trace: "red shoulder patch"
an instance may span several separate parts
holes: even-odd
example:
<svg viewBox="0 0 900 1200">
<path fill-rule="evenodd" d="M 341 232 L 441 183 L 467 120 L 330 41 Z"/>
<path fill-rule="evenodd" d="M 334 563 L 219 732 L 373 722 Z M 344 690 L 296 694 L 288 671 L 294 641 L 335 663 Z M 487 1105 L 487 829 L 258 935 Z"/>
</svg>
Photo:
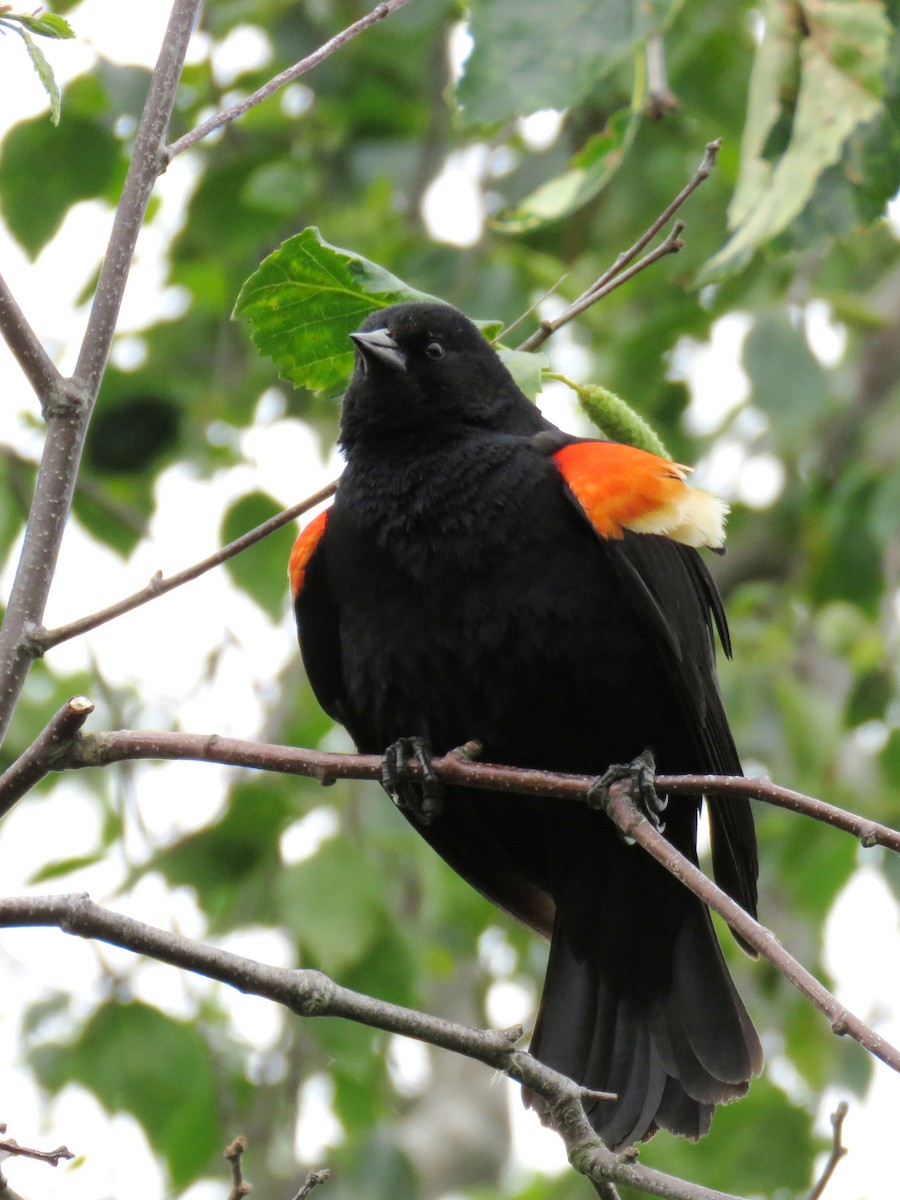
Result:
<svg viewBox="0 0 900 1200">
<path fill-rule="evenodd" d="M 324 534 L 330 509 L 325 509 L 310 521 L 299 534 L 293 546 L 289 561 L 288 573 L 292 597 L 296 600 L 303 586 L 307 564 Z"/>
<path fill-rule="evenodd" d="M 688 545 L 718 548 L 724 543 L 724 519 L 728 509 L 724 503 L 704 490 L 689 488 L 686 483 L 687 468 L 630 445 L 598 441 L 571 444 L 563 447 L 552 456 L 565 482 L 597 533 L 604 538 L 621 539 L 626 530 L 641 533 L 661 534 Z"/>
</svg>

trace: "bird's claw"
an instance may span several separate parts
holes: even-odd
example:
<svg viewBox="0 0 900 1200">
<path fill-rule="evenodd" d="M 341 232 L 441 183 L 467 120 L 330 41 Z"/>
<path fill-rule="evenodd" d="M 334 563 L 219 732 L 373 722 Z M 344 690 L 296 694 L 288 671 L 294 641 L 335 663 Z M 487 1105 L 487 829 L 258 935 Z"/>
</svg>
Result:
<svg viewBox="0 0 900 1200">
<path fill-rule="evenodd" d="M 590 807 L 601 808 L 611 785 L 624 780 L 629 781 L 631 797 L 642 812 L 659 833 L 665 832 L 666 824 L 660 816 L 668 806 L 668 796 L 659 797 L 655 785 L 656 765 L 653 751 L 646 749 L 629 763 L 612 765 L 590 785 L 587 798 Z M 634 839 L 623 834 L 623 840 L 633 845 Z"/>
<path fill-rule="evenodd" d="M 412 816 L 422 824 L 430 824 L 442 811 L 443 788 L 433 768 L 430 748 L 425 739 L 417 736 L 399 738 L 387 748 L 382 759 L 381 782 L 384 789 L 398 807 Z M 421 769 L 421 777 L 414 780 L 409 767 L 414 761 Z"/>
</svg>

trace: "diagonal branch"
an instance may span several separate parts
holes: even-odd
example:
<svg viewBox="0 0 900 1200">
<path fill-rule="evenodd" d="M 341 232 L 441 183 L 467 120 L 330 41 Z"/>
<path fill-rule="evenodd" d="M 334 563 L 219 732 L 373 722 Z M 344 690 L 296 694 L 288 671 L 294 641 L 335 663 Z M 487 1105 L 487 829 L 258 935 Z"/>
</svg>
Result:
<svg viewBox="0 0 900 1200">
<path fill-rule="evenodd" d="M 839 1162 L 848 1152 L 842 1141 L 843 1124 L 848 1112 L 848 1106 L 845 1101 L 841 1101 L 831 1116 L 832 1131 L 832 1147 L 822 1172 L 819 1178 L 808 1195 L 807 1200 L 820 1200 Z"/>
<path fill-rule="evenodd" d="M 613 264 L 584 292 L 556 318 L 542 321 L 538 329 L 517 348 L 529 352 L 538 349 L 553 333 L 614 289 L 613 282 L 617 276 L 622 276 L 614 286 L 618 286 L 665 255 L 679 251 L 682 245 L 678 236 L 684 226 L 680 222 L 657 249 L 644 257 L 625 274 L 625 271 L 698 187 L 708 178 L 715 166 L 722 140 L 716 139 L 706 145 L 703 159 L 692 178 L 652 224 L 630 248 L 619 255 Z"/>
<path fill-rule="evenodd" d="M 337 34 L 311 54 L 280 73 L 250 95 L 215 114 L 170 145 L 165 152 L 168 161 L 224 125 L 240 117 L 283 87 L 300 77 L 366 29 L 379 22 L 407 4 L 411 0 L 386 0 L 370 12 Z"/>
<path fill-rule="evenodd" d="M 74 376 L 45 407 L 48 429 L 27 524 L 25 538 L 0 636 L 0 740 L 6 729 L 37 649 L 28 639 L 42 619 L 71 505 L 90 415 L 105 366 L 135 245 L 155 179 L 162 166 L 162 148 L 187 47 L 201 0 L 175 0 L 138 128 L 133 153 L 115 218 Z"/>
<path fill-rule="evenodd" d="M 0 276 L 0 331 L 41 403 L 43 410 L 59 395 L 63 385 L 63 379 L 31 327 L 4 280 Z"/>
<path fill-rule="evenodd" d="M 334 494 L 337 484 L 335 480 L 311 496 L 272 517 L 254 529 L 242 535 L 203 560 L 169 577 L 157 573 L 143 589 L 99 611 L 52 630 L 39 629 L 32 632 L 32 643 L 40 654 L 56 645 L 87 632 L 191 581 L 240 553 Z"/>
<path fill-rule="evenodd" d="M 54 768 L 58 758 L 66 756 L 70 751 L 77 734 L 95 707 L 87 697 L 77 696 L 71 699 L 58 711 L 32 744 L 0 777 L 0 820 L 4 817 L 18 800 L 29 791 Z"/>
<path fill-rule="evenodd" d="M 336 754 L 207 735 L 149 731 L 117 731 L 72 737 L 68 748 L 54 744 L 53 753 L 43 755 L 40 773 L 32 762 L 27 777 L 31 782 L 52 770 L 75 769 L 137 759 L 186 759 L 263 769 L 315 778 L 324 785 L 338 778 L 380 779 L 382 760 L 374 755 Z M 754 920 L 650 825 L 628 796 L 612 786 L 607 811 L 612 820 L 723 919 L 829 1019 L 835 1035 L 848 1034 L 894 1070 L 900 1072 L 900 1052 L 847 1009 L 782 947 L 771 931 Z M 536 795 L 589 803 L 595 778 L 473 762 L 479 748 L 474 742 L 433 761 L 437 777 L 444 782 L 514 795 Z M 23 772 L 15 764 L 0 781 L 0 807 L 6 812 L 22 793 Z M 697 795 L 715 792 L 718 777 L 701 776 L 686 788 Z M 778 788 L 755 781 L 747 781 L 759 797 L 779 804 Z M 656 780 L 660 790 L 675 794 L 679 779 L 662 775 Z M 863 844 L 874 844 L 875 826 L 866 822 Z M 787 807 L 800 810 L 800 794 L 791 792 Z M 843 828 L 846 814 L 836 809 L 830 814 Z M 900 835 L 881 827 L 895 841 Z"/>
<path fill-rule="evenodd" d="M 734 1196 L 674 1178 L 608 1150 L 591 1128 L 583 1107 L 584 1088 L 514 1046 L 522 1035 L 521 1027 L 503 1031 L 477 1029 L 383 1001 L 342 987 L 318 971 L 276 968 L 167 932 L 95 905 L 85 894 L 0 899 L 0 927 L 56 927 L 75 936 L 98 939 L 282 1004 L 298 1016 L 309 1018 L 327 1016 L 343 1018 L 375 1029 L 412 1038 L 473 1058 L 517 1081 L 545 1098 L 573 1166 L 592 1180 L 625 1184 L 666 1200 L 738 1200 Z"/>
</svg>

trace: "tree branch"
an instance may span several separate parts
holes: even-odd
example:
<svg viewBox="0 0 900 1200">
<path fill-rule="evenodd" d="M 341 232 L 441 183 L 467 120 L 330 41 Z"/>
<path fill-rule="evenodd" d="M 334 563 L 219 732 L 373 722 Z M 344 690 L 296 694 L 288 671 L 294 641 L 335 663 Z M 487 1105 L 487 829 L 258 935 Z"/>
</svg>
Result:
<svg viewBox="0 0 900 1200">
<path fill-rule="evenodd" d="M 64 381 L 25 317 L 4 279 L 0 276 L 0 331 L 41 403 L 42 411 L 60 396 Z"/>
<path fill-rule="evenodd" d="M 158 572 L 143 589 L 99 611 L 52 630 L 38 629 L 32 631 L 31 640 L 37 652 L 42 654 L 55 645 L 85 633 L 197 578 L 248 548 L 334 494 L 338 481 L 333 481 L 319 491 L 269 519 L 254 529 L 242 535 L 203 560 L 167 578 Z"/>
<path fill-rule="evenodd" d="M 630 794 L 630 781 L 624 780 L 611 784 L 603 800 L 603 808 L 622 832 L 640 845 L 711 909 L 719 914 L 737 934 L 764 957 L 817 1008 L 829 1018 L 833 1032 L 840 1037 L 848 1033 L 867 1050 L 896 1071 L 900 1073 L 900 1051 L 880 1036 L 845 1007 L 781 946 L 774 934 L 755 920 L 729 896 L 720 889 L 653 827 L 636 805 Z"/>
<path fill-rule="evenodd" d="M 370 12 L 337 34 L 311 54 L 280 73 L 250 95 L 212 116 L 170 145 L 165 151 L 167 162 L 224 125 L 238 118 L 267 99 L 278 90 L 306 73 L 359 34 L 406 5 L 411 0 L 386 0 Z"/>
<path fill-rule="evenodd" d="M 161 150 L 182 65 L 201 0 L 175 0 L 138 128 L 133 153 L 115 218 L 74 376 L 44 405 L 48 431 L 37 478 L 22 551 L 0 635 L 0 736 L 2 740 L 37 648 L 30 641 L 31 632 L 40 624 L 55 571 L 62 535 L 69 515 L 89 418 L 104 370 L 135 245 L 155 179 L 162 165 Z"/>
<path fill-rule="evenodd" d="M 542 321 L 538 329 L 517 348 L 529 352 L 538 349 L 553 333 L 614 289 L 610 284 L 618 276 L 622 275 L 615 287 L 631 278 L 661 257 L 679 251 L 682 246 L 678 236 L 684 226 L 680 223 L 656 250 L 647 255 L 625 274 L 625 268 L 629 266 L 714 169 L 722 139 L 716 139 L 707 144 L 701 164 L 689 182 L 638 240 L 626 251 L 620 254 L 612 265 L 584 292 L 555 319 Z"/>
<path fill-rule="evenodd" d="M 842 1101 L 831 1116 L 831 1122 L 833 1131 L 832 1146 L 828 1159 L 818 1180 L 808 1195 L 807 1200 L 820 1200 L 839 1162 L 848 1152 L 842 1143 L 842 1134 L 843 1124 L 848 1112 L 848 1104 Z"/>
<path fill-rule="evenodd" d="M 190 759 L 312 777 L 325 786 L 339 778 L 380 779 L 382 760 L 375 755 L 337 754 L 205 735 L 149 731 L 117 731 L 72 737 L 68 748 L 54 741 L 52 753 L 36 750 L 23 770 L 17 763 L 0 781 L 0 811 L 7 811 L 22 793 L 22 779 L 34 782 L 49 770 L 76 769 L 138 759 Z M 894 1070 L 900 1072 L 900 1052 L 847 1009 L 781 946 L 771 931 L 757 922 L 680 853 L 647 822 L 626 791 L 613 785 L 608 792 L 607 812 L 612 820 L 723 919 L 830 1020 L 832 1031 L 839 1036 L 848 1034 Z M 435 771 L 441 782 L 516 795 L 536 795 L 585 803 L 589 801 L 596 778 L 473 762 L 479 748 L 474 742 L 433 761 Z M 843 828 L 854 825 L 853 815 L 760 781 L 745 781 L 758 799 L 808 812 Z M 710 795 L 724 782 L 723 791 L 733 789 L 731 777 L 691 776 L 682 791 Z M 900 839 L 897 832 L 865 822 L 862 840 L 867 845 Z M 659 791 L 674 794 L 679 790 L 679 777 L 658 776 Z"/>
<path fill-rule="evenodd" d="M 514 1046 L 523 1034 L 521 1028 L 503 1031 L 475 1029 L 345 989 L 318 971 L 271 967 L 145 924 L 95 905 L 86 894 L 0 899 L 0 928 L 53 926 L 75 936 L 96 939 L 196 973 L 281 1004 L 300 1017 L 336 1016 L 393 1034 L 405 1036 L 470 1057 L 503 1073 L 545 1098 L 573 1166 L 594 1181 L 624 1183 L 666 1200 L 738 1200 L 734 1196 L 676 1179 L 609 1151 L 590 1127 L 583 1105 L 585 1089 Z"/>
<path fill-rule="evenodd" d="M 0 820 L 4 817 L 18 800 L 29 791 L 53 769 L 60 755 L 64 757 L 70 752 L 77 734 L 95 707 L 87 697 L 77 696 L 71 699 L 58 711 L 32 744 L 0 777 Z"/>
</svg>

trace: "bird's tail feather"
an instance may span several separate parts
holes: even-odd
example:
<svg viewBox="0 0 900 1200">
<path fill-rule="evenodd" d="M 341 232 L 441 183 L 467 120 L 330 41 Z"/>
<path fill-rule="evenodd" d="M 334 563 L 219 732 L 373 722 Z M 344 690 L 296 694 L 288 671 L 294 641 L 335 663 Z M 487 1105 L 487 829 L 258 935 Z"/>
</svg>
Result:
<svg viewBox="0 0 900 1200">
<path fill-rule="evenodd" d="M 656 957 L 642 971 L 640 937 L 636 938 L 630 971 L 611 977 L 602 937 L 587 949 L 583 936 L 572 937 L 564 896 L 559 904 L 543 996 L 531 1048 L 536 1057 L 590 1089 L 617 1093 L 616 1102 L 593 1101 L 586 1107 L 592 1124 L 610 1148 L 620 1148 L 647 1137 L 661 1127 L 695 1140 L 707 1132 L 715 1105 L 745 1095 L 751 1078 L 761 1070 L 762 1054 L 756 1032 L 730 977 L 707 910 L 685 892 L 673 938 L 662 938 L 647 949 Z M 541 1111 L 541 1100 L 526 1092 L 525 1102 Z"/>
</svg>

